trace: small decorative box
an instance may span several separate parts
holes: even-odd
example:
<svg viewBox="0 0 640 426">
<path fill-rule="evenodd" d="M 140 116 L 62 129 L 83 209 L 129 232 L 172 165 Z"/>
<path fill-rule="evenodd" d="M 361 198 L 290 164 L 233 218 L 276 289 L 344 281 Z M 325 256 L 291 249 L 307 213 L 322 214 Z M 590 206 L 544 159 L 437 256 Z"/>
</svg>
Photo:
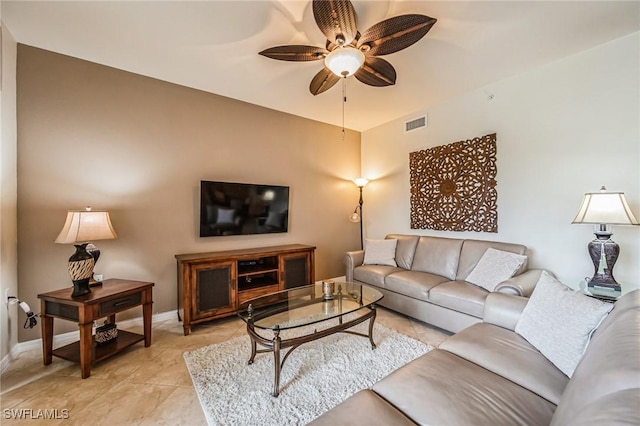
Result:
<svg viewBox="0 0 640 426">
<path fill-rule="evenodd" d="M 115 323 L 110 323 L 96 328 L 95 340 L 98 345 L 106 344 L 116 340 L 118 335 L 118 331 L 117 327 Z"/>
</svg>

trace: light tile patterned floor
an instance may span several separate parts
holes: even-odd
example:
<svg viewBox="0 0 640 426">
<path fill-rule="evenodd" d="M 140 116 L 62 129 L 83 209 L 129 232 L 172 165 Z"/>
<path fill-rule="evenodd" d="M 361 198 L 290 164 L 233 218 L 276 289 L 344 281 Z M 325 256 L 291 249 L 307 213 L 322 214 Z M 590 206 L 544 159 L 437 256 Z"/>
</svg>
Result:
<svg viewBox="0 0 640 426">
<path fill-rule="evenodd" d="M 184 336 L 182 325 L 177 319 L 154 324 L 151 348 L 145 348 L 141 343 L 116 356 L 95 365 L 92 369 L 90 378 L 82 381 L 78 365 L 55 357 L 52 364 L 47 367 L 42 364 L 41 349 L 21 353 L 17 359 L 12 361 L 0 378 L 0 416 L 2 425 L 56 424 L 67 425 L 202 425 L 206 422 L 182 356 L 183 352 L 246 334 L 245 325 L 240 319 L 233 317 L 195 326 L 189 336 Z M 439 345 L 449 334 L 444 331 L 380 307 L 376 322 L 387 326 L 409 336 L 435 346 Z M 51 419 L 17 420 L 11 418 L 11 409 L 30 409 L 33 417 L 37 415 L 39 410 L 58 410 L 48 412 L 63 418 L 68 412 L 68 418 Z M 141 329 L 130 329 L 142 333 Z"/>
</svg>

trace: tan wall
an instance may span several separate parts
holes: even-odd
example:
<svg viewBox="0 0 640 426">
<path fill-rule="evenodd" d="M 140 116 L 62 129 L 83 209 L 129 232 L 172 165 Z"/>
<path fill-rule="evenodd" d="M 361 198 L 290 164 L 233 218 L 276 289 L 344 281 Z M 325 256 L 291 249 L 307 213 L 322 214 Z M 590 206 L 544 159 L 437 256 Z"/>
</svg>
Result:
<svg viewBox="0 0 640 426">
<path fill-rule="evenodd" d="M 36 306 L 39 293 L 71 285 L 65 267 L 74 247 L 53 243 L 62 226 L 67 209 L 77 209 L 89 205 L 110 210 L 119 239 L 97 242 L 103 254 L 95 270 L 107 276 L 154 281 L 154 313 L 176 310 L 176 254 L 295 243 L 316 245 L 316 279 L 343 275 L 342 253 L 359 246 L 359 228 L 347 219 L 357 201 L 357 189 L 350 180 L 360 173 L 360 133 L 349 131 L 343 142 L 339 128 L 283 113 L 23 45 L 18 45 L 18 161 L 19 283 L 21 297 Z M 198 238 L 199 180 L 217 180 L 290 186 L 290 226 L 287 234 Z M 38 329 L 21 333 L 20 342 L 40 337 Z M 56 332 L 77 329 L 68 323 L 57 321 Z"/>
<path fill-rule="evenodd" d="M 0 189 L 0 293 L 2 300 L 0 304 L 0 360 L 9 361 L 7 356 L 18 341 L 18 323 L 24 319 L 21 312 L 16 305 L 7 306 L 4 302 L 5 289 L 13 296 L 18 296 L 17 243 L 17 182 L 16 153 L 17 149 L 16 118 L 16 42 L 4 24 L 2 24 L 2 48 L 1 121 L 1 134 L 0 169 L 1 174 Z"/>
</svg>

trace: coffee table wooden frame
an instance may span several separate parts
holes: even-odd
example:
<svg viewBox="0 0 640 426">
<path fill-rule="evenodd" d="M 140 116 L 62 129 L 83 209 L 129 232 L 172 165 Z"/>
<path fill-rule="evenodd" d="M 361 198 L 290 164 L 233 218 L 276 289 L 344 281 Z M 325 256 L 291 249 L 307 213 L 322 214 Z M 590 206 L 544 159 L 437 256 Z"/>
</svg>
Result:
<svg viewBox="0 0 640 426">
<path fill-rule="evenodd" d="M 278 397 L 280 389 L 279 390 L 280 374 L 283 366 L 290 353 L 301 345 L 340 332 L 356 335 L 368 338 L 371 344 L 372 349 L 376 349 L 376 345 L 373 339 L 373 329 L 376 316 L 376 308 L 375 303 L 361 306 L 369 311 L 363 315 L 348 321 L 343 321 L 343 315 L 338 316 L 339 324 L 335 326 L 306 335 L 285 339 L 280 338 L 280 329 L 278 325 L 273 328 L 274 339 L 269 339 L 259 335 L 255 330 L 252 316 L 253 308 L 249 304 L 248 311 L 247 331 L 251 341 L 251 356 L 247 363 L 251 365 L 254 361 L 256 354 L 273 352 L 275 372 L 274 381 L 273 396 Z M 366 321 L 370 319 L 368 334 L 356 332 L 348 329 Z M 281 349 L 291 348 L 285 354 L 281 360 Z M 265 347 L 265 349 L 257 349 L 257 345 Z M 341 304 L 341 298 L 337 301 Z"/>
</svg>

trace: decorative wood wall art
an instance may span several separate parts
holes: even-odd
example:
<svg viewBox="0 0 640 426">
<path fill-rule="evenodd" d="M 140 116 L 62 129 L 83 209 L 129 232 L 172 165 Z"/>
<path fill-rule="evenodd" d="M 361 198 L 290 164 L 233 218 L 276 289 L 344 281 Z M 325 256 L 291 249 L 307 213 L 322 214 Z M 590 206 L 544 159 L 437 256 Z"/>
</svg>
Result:
<svg viewBox="0 0 640 426">
<path fill-rule="evenodd" d="M 427 229 L 453 231 L 497 232 L 497 198 L 496 133 L 484 136 L 410 153 L 411 212 L 411 229 Z"/>
</svg>

